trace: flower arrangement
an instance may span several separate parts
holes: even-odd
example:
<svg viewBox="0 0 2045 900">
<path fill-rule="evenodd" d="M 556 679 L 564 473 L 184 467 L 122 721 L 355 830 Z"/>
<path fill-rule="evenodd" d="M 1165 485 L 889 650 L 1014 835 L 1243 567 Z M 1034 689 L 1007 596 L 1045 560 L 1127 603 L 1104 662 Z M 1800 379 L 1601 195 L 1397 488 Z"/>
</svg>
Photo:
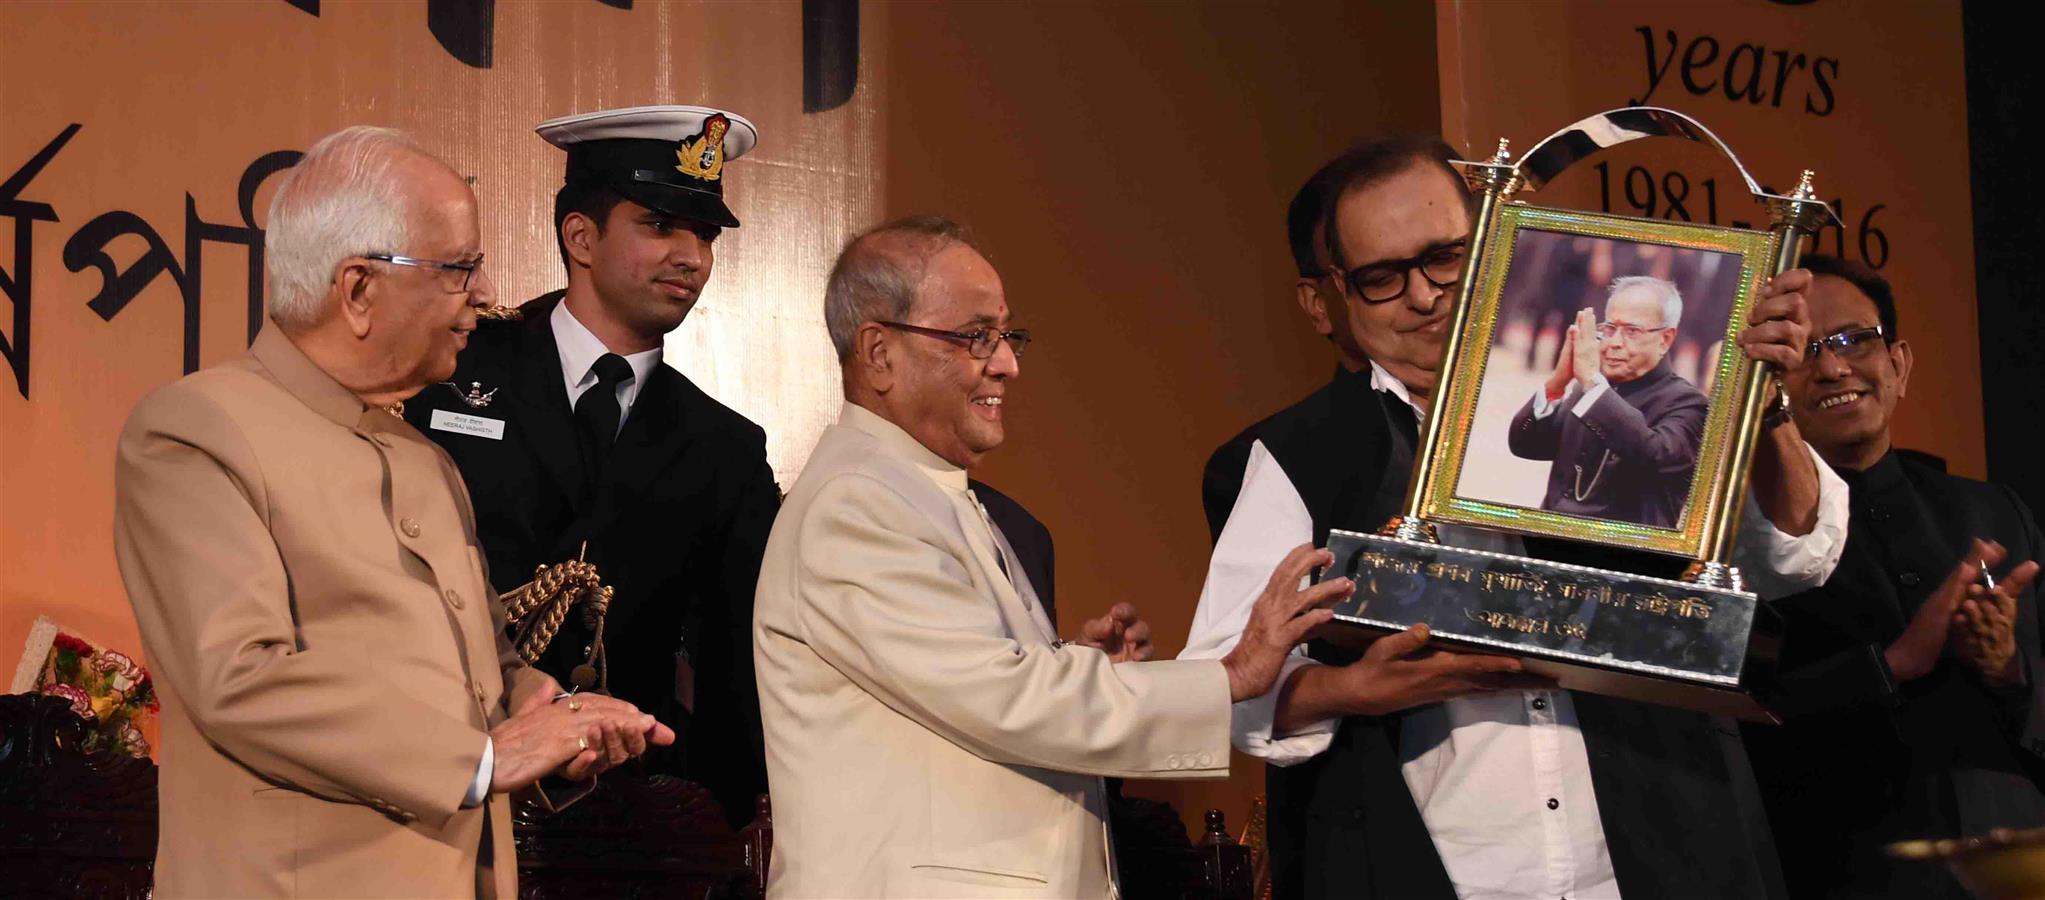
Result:
<svg viewBox="0 0 2045 900">
<path fill-rule="evenodd" d="M 76 714 L 94 723 L 85 741 L 85 751 L 115 751 L 138 757 L 148 757 L 151 748 L 137 724 L 144 716 L 155 714 L 161 709 L 148 672 L 129 657 L 111 649 L 97 649 L 85 640 L 59 631 L 54 637 L 47 660 L 37 681 L 38 692 L 67 700 Z"/>
</svg>

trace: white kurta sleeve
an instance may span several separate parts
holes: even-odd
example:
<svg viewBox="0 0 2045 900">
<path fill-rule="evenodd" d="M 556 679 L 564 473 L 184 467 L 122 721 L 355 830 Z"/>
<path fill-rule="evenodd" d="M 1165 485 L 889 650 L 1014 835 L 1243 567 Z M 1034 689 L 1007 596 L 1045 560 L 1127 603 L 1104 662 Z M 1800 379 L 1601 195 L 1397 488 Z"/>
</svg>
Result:
<svg viewBox="0 0 2045 900">
<path fill-rule="evenodd" d="M 1847 485 L 1806 443 L 1805 447 L 1816 467 L 1820 485 L 1817 522 L 1810 533 L 1794 537 L 1779 530 L 1765 517 L 1750 493 L 1746 498 L 1734 554 L 1748 587 L 1766 601 L 1821 586 L 1836 567 L 1846 542 L 1849 507 Z"/>
<path fill-rule="evenodd" d="M 1312 518 L 1297 490 L 1260 440 L 1251 447 L 1240 492 L 1216 544 L 1182 659 L 1220 659 L 1233 649 L 1245 628 L 1253 606 L 1278 565 L 1290 550 L 1313 539 Z M 1318 664 L 1296 649 L 1270 692 L 1232 704 L 1231 741 L 1238 750 L 1281 766 L 1299 763 L 1329 748 L 1339 720 L 1318 721 L 1285 735 L 1273 735 L 1278 690 L 1301 667 Z"/>
</svg>

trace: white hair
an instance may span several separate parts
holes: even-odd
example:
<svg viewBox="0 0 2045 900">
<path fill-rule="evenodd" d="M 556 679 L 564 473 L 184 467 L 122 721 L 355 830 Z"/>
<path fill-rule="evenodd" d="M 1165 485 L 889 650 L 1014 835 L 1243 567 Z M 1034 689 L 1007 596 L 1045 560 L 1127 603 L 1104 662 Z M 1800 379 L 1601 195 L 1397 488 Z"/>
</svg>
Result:
<svg viewBox="0 0 2045 900">
<path fill-rule="evenodd" d="M 281 325 L 301 328 L 317 322 L 323 313 L 321 306 L 340 260 L 373 253 L 404 253 L 408 236 L 403 185 L 393 173 L 396 163 L 421 151 L 411 137 L 395 129 L 354 125 L 319 140 L 282 181 L 269 208 L 264 248 L 269 315 Z"/>
<path fill-rule="evenodd" d="M 1643 288 L 1654 292 L 1661 303 L 1663 319 L 1662 328 L 1672 328 L 1677 326 L 1683 310 L 1683 303 L 1679 290 L 1672 282 L 1651 276 L 1633 275 L 1616 278 L 1610 285 L 1607 297 L 1607 309 L 1612 298 L 1624 291 L 1633 288 Z"/>
</svg>

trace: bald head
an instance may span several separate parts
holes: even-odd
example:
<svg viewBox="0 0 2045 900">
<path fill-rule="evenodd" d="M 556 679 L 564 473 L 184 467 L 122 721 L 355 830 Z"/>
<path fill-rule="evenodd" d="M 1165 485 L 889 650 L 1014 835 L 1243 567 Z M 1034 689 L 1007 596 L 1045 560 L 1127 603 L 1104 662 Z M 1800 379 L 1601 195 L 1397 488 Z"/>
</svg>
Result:
<svg viewBox="0 0 2045 900">
<path fill-rule="evenodd" d="M 835 350 L 841 363 L 851 357 L 856 332 L 864 322 L 909 320 L 919 285 L 923 282 L 934 256 L 955 245 L 978 251 L 964 226 L 941 216 L 915 216 L 884 223 L 854 237 L 841 253 L 829 277 L 825 298 L 825 320 Z"/>
</svg>

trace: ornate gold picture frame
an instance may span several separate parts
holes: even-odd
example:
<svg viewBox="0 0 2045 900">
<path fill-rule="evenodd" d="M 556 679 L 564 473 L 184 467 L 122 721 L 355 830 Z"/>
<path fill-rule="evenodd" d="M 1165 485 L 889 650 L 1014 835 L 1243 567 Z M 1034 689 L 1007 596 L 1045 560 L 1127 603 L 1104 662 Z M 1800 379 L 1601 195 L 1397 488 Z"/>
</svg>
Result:
<svg viewBox="0 0 2045 900">
<path fill-rule="evenodd" d="M 1468 306 L 1446 365 L 1437 441 L 1422 476 L 1419 515 L 1426 520 L 1706 559 L 1714 530 L 1744 479 L 1729 477 L 1751 394 L 1762 388 L 1736 339 L 1762 286 L 1775 270 L 1778 238 L 1773 233 L 1507 203 L 1499 205 L 1478 242 Z M 1644 402 L 1651 405 L 1632 412 L 1663 416 L 1653 464 L 1599 448 L 1595 459 L 1541 454 L 1525 436 L 1544 424 L 1560 430 L 1569 416 L 1592 416 L 1597 404 Z M 1545 388 L 1564 355 L 1571 324 L 1594 321 L 1611 379 L 1550 399 Z M 1606 299 L 1644 286 L 1651 296 L 1677 295 L 1678 320 L 1652 330 L 1612 321 Z M 1679 393 L 1682 421 L 1640 388 L 1653 379 L 1654 397 Z M 1694 441 L 1687 473 L 1667 461 L 1683 455 L 1672 447 Z M 1590 262 L 1556 264 L 1556 256 L 1588 255 Z M 1706 402 L 1699 425 L 1697 394 Z"/>
</svg>

